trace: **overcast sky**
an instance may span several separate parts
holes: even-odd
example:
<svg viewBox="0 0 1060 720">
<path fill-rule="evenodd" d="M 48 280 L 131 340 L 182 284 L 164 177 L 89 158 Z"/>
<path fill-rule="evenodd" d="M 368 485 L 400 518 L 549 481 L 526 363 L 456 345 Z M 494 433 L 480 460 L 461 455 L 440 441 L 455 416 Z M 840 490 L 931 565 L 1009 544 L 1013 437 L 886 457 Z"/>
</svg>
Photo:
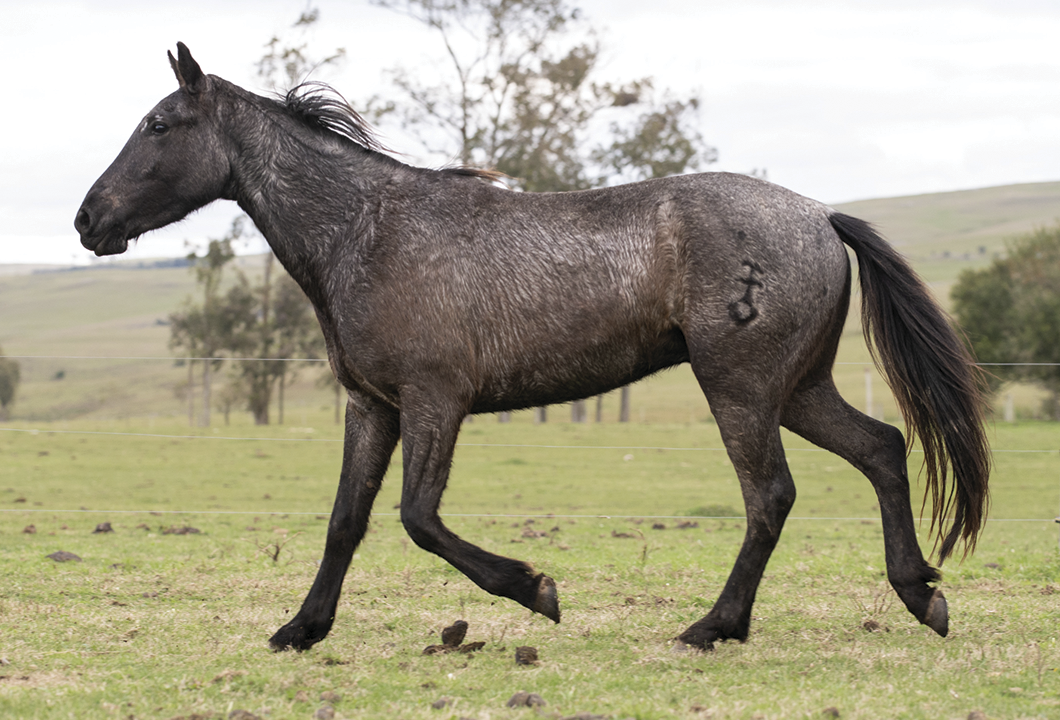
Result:
<svg viewBox="0 0 1060 720">
<path fill-rule="evenodd" d="M 744 172 L 765 167 L 770 180 L 827 203 L 1060 179 L 1060 2 L 1045 0 L 784 2 L 763 0 L 586 0 L 577 4 L 601 34 L 606 53 L 599 79 L 619 80 L 652 75 L 658 87 L 697 92 L 704 101 L 701 132 L 720 151 L 720 161 L 710 169 Z M 304 0 L 187 0 L 171 3 L 0 0 L 0 61 L 6 80 L 0 115 L 0 262 L 87 263 L 71 223 L 85 192 L 116 155 L 142 116 L 176 86 L 164 52 L 185 41 L 204 70 L 258 92 L 253 66 L 271 35 L 285 31 L 305 6 Z M 435 39 L 405 17 L 357 1 L 318 0 L 322 20 L 310 40 L 320 54 L 344 46 L 348 58 L 343 68 L 324 77 L 354 103 L 386 90 L 382 70 L 400 62 L 410 68 L 432 64 L 441 51 Z M 127 256 L 154 257 L 185 255 L 184 241 L 220 235 L 237 210 L 233 203 L 217 203 L 188 221 L 143 237 Z M 414 153 L 418 148 L 390 141 L 396 150 Z"/>
</svg>

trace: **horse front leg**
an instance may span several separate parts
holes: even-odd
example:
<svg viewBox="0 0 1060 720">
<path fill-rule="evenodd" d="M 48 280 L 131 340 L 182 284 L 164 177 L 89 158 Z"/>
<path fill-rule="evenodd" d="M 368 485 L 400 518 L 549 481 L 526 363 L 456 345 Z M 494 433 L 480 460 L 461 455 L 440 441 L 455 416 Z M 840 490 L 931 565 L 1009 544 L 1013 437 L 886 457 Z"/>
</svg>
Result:
<svg viewBox="0 0 1060 720">
<path fill-rule="evenodd" d="M 748 636 L 752 609 L 758 587 L 769 559 L 779 539 L 783 525 L 795 499 L 795 486 L 788 469 L 777 425 L 769 422 L 771 414 L 766 410 L 731 407 L 714 407 L 714 413 L 730 458 L 739 477 L 746 510 L 746 528 L 744 542 L 724 589 L 710 612 L 683 632 L 678 638 L 681 642 L 707 650 L 712 648 L 715 641 L 730 639 L 745 641 Z"/>
<path fill-rule="evenodd" d="M 343 582 L 354 552 L 366 533 L 372 507 L 399 437 L 400 429 L 397 411 L 374 404 L 355 404 L 352 398 L 347 405 L 343 459 L 340 481 L 328 528 L 325 551 L 315 580 L 297 615 L 273 635 L 269 642 L 274 650 L 298 649 L 305 650 L 326 637 L 333 623 Z"/>
<path fill-rule="evenodd" d="M 464 415 L 460 408 L 445 406 L 444 402 L 411 401 L 404 396 L 401 427 L 404 471 L 401 505 L 401 520 L 409 535 L 418 546 L 443 558 L 483 589 L 492 594 L 512 599 L 533 611 L 559 622 L 560 613 L 555 582 L 545 574 L 537 573 L 526 563 L 490 553 L 460 538 L 443 524 L 438 514 L 441 498 L 447 484 L 457 436 Z"/>
</svg>

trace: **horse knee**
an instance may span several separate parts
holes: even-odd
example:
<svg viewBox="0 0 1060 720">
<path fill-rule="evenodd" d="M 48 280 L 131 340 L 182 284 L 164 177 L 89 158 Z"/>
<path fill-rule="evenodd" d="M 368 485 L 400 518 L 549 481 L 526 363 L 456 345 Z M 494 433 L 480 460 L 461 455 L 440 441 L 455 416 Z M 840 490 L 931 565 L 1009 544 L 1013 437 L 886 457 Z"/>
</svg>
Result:
<svg viewBox="0 0 1060 720">
<path fill-rule="evenodd" d="M 437 544 L 437 535 L 434 531 L 434 525 L 431 521 L 432 513 L 414 507 L 407 507 L 403 503 L 400 512 L 400 519 L 408 535 L 416 545 L 423 549 L 433 551 Z"/>
<path fill-rule="evenodd" d="M 774 484 L 773 490 L 772 501 L 773 507 L 785 517 L 789 513 L 795 502 L 797 493 L 793 479 L 789 475 Z"/>
</svg>

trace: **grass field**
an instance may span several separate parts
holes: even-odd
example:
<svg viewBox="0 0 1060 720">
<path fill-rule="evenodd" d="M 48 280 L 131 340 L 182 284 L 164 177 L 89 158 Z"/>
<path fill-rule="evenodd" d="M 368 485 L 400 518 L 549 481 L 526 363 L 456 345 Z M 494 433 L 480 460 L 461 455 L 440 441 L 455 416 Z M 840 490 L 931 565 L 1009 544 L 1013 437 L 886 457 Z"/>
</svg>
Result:
<svg viewBox="0 0 1060 720">
<path fill-rule="evenodd" d="M 996 719 L 1060 715 L 1060 555 L 1054 518 L 1060 498 L 1060 452 L 1033 452 L 1057 443 L 1050 424 L 1026 423 L 996 429 L 992 516 L 975 557 L 947 565 L 943 586 L 951 606 L 951 635 L 941 640 L 904 611 L 884 582 L 881 529 L 871 486 L 848 465 L 791 437 L 786 442 L 800 497 L 760 590 L 750 642 L 723 644 L 709 654 L 675 652 L 671 638 L 708 611 L 726 577 L 743 536 L 741 518 L 688 520 L 687 515 L 740 515 L 739 491 L 712 422 L 592 425 L 473 422 L 464 430 L 443 512 L 454 531 L 487 549 L 528 560 L 557 579 L 565 619 L 559 626 L 479 590 L 444 562 L 409 543 L 396 517 L 401 467 L 391 467 L 369 536 L 355 558 L 333 634 L 310 652 L 273 654 L 265 640 L 300 604 L 319 559 L 340 456 L 339 434 L 323 411 L 297 430 L 238 426 L 192 439 L 182 425 L 157 423 L 148 437 L 141 423 L 65 423 L 63 432 L 0 432 L 0 558 L 6 579 L 0 596 L 0 717 L 224 717 L 237 708 L 268 718 L 309 718 L 326 703 L 347 718 L 530 718 L 534 713 L 505 707 L 516 691 L 536 692 L 549 703 L 542 711 L 564 718 L 580 713 L 636 718 L 816 717 L 833 707 L 845 718 L 962 718 L 977 709 Z M 469 621 L 468 641 L 486 642 L 476 654 L 423 656 L 421 651 L 457 618 Z M 520 644 L 538 648 L 537 666 L 517 666 L 512 655 Z M 45 556 L 62 549 L 84 561 L 57 563 Z M 114 533 L 91 532 L 101 522 L 111 522 Z M 189 525 L 200 533 L 166 534 Z"/>
<path fill-rule="evenodd" d="M 634 385 L 632 423 L 619 425 L 616 394 L 603 398 L 604 423 L 571 424 L 567 408 L 550 408 L 549 423 L 538 426 L 525 411 L 505 425 L 485 416 L 465 425 L 442 512 L 452 530 L 491 551 L 530 561 L 557 580 L 564 621 L 558 625 L 483 592 L 443 561 L 414 547 L 397 521 L 401 468 L 395 462 L 377 502 L 372 529 L 351 565 L 333 634 L 306 653 L 271 653 L 266 639 L 298 609 L 321 557 L 342 451 L 329 393 L 313 387 L 320 370 L 306 367 L 288 395 L 286 424 L 255 428 L 241 412 L 230 426 L 188 429 L 184 404 L 172 391 L 187 375 L 166 358 L 169 328 L 160 323 L 194 287 L 186 268 L 133 270 L 111 267 L 36 275 L 0 274 L 0 344 L 9 355 L 50 356 L 22 360 L 23 380 L 13 418 L 0 428 L 0 718 L 225 718 L 240 708 L 263 718 L 352 718 L 511 718 L 592 716 L 650 718 L 966 718 L 975 710 L 991 718 L 1060 718 L 1060 503 L 1060 434 L 1055 423 L 1035 422 L 1040 394 L 1028 386 L 1011 386 L 1020 422 L 991 425 L 995 464 L 990 520 L 974 557 L 946 564 L 943 586 L 950 604 L 951 635 L 940 639 L 905 612 L 885 581 L 879 508 L 869 482 L 838 458 L 785 435 L 799 496 L 759 592 L 749 642 L 720 644 L 713 653 L 679 652 L 671 639 L 709 610 L 725 581 L 744 535 L 740 492 L 706 404 L 686 366 Z M 1005 237 L 1060 217 L 1060 182 L 850 204 L 841 209 L 874 221 L 907 253 L 943 303 L 960 269 L 985 265 L 1003 246 Z M 867 354 L 854 306 L 840 348 L 836 382 L 849 402 L 865 410 Z M 469 622 L 467 641 L 486 643 L 474 654 L 422 655 L 457 618 Z M 873 369 L 873 414 L 900 425 L 892 397 Z M 536 710 L 505 706 L 516 691 L 537 692 L 548 704 Z M 538 649 L 537 665 L 517 666 L 513 651 L 524 644 Z M 82 561 L 55 562 L 48 554 L 74 552 Z M 925 522 L 920 537 L 926 552 L 932 545 Z"/>
</svg>

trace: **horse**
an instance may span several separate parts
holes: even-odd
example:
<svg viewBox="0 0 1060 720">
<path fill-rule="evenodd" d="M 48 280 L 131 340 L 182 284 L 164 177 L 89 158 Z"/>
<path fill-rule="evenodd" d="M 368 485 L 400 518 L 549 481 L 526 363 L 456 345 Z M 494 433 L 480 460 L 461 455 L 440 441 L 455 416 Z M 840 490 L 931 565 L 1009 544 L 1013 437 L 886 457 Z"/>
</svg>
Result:
<svg viewBox="0 0 1060 720">
<path fill-rule="evenodd" d="M 497 186 L 495 172 L 464 167 L 429 169 L 405 165 L 386 151 L 372 130 L 336 91 L 319 83 L 303 83 L 283 96 L 264 98 L 204 71 L 180 42 L 177 58 L 166 52 L 179 85 L 144 117 L 116 158 L 89 190 L 74 219 L 82 245 L 100 256 L 124 252 L 130 239 L 173 222 L 218 199 L 233 200 L 248 215 L 315 307 L 333 372 L 348 393 L 340 479 L 319 570 L 299 612 L 270 638 L 271 648 L 305 650 L 324 639 L 332 628 L 345 574 L 369 523 L 372 506 L 400 437 L 402 444 L 401 522 L 414 543 L 456 567 L 482 589 L 560 622 L 556 582 L 526 563 L 485 551 L 452 533 L 438 516 L 460 428 L 467 416 L 563 403 L 601 394 L 680 363 L 690 363 L 739 480 L 746 511 L 746 535 L 730 575 L 711 611 L 676 637 L 683 644 L 706 650 L 721 640 L 747 640 L 757 587 L 797 494 L 781 442 L 780 426 L 847 460 L 868 478 L 879 498 L 888 579 L 911 615 L 943 637 L 948 633 L 948 608 L 937 568 L 925 560 L 916 536 L 905 457 L 915 436 L 922 446 L 938 566 L 960 545 L 972 552 L 986 517 L 990 462 L 981 382 L 961 337 L 903 258 L 867 223 L 761 179 L 727 173 L 703 173 L 574 192 L 524 193 Z M 904 415 L 906 433 L 854 410 L 837 392 L 831 372 L 849 305 L 852 272 L 846 246 L 858 259 L 865 334 Z"/>
</svg>

